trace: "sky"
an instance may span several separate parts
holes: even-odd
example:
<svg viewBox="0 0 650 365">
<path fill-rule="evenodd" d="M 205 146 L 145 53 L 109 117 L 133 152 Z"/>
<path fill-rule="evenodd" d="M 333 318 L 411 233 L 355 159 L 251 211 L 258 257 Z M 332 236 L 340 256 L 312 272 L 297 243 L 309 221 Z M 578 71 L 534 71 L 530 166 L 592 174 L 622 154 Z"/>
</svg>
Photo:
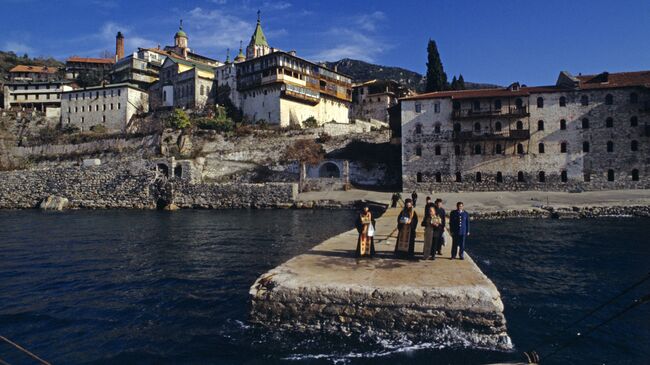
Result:
<svg viewBox="0 0 650 365">
<path fill-rule="evenodd" d="M 347 57 L 384 65 L 401 67 L 422 73 L 426 70 L 426 47 L 429 39 L 436 40 L 447 76 L 462 74 L 467 81 L 507 85 L 516 81 L 529 85 L 553 85 L 559 72 L 565 70 L 575 74 L 645 70 L 650 69 L 650 0 L 497 0 L 370 0 L 282 0 L 276 1 L 258 0 L 0 0 L 4 16 L 0 25 L 0 49 L 33 56 L 50 56 L 63 60 L 72 55 L 99 57 L 105 50 L 114 53 L 116 31 L 124 32 L 127 54 L 138 48 L 171 45 L 181 18 L 189 38 L 189 47 L 197 53 L 224 61 L 227 47 L 231 49 L 231 58 L 237 53 L 240 39 L 247 44 L 253 31 L 259 9 L 266 38 L 272 47 L 296 51 L 299 56 L 314 61 L 332 61 Z"/>
</svg>

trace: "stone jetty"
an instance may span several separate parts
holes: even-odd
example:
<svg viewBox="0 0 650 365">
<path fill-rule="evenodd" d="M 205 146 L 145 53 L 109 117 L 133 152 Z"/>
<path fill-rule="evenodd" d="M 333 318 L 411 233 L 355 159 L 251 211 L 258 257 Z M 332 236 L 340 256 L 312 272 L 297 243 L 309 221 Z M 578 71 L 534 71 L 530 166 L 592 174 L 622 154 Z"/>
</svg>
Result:
<svg viewBox="0 0 650 365">
<path fill-rule="evenodd" d="M 507 350 L 512 348 L 503 313 L 503 304 L 497 289 L 467 254 L 464 261 L 450 259 L 451 240 L 448 236 L 443 252 L 435 261 L 426 260 L 408 261 L 393 258 L 397 209 L 390 209 L 377 221 L 375 243 L 377 254 L 374 259 L 355 259 L 354 254 L 357 238 L 357 230 L 351 230 L 331 238 L 316 246 L 306 253 L 293 258 L 259 277 L 250 289 L 252 322 L 271 328 L 291 331 L 372 334 L 420 338 L 443 332 L 460 334 L 464 343 L 471 347 L 486 347 Z M 422 251 L 422 232 L 417 232 L 416 253 Z"/>
</svg>

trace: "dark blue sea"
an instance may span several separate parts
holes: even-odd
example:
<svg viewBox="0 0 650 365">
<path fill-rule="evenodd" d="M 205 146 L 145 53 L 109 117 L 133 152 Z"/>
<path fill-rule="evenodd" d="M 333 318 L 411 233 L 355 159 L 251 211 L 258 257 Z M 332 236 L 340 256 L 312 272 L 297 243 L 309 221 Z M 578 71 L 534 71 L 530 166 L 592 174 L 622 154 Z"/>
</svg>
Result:
<svg viewBox="0 0 650 365">
<path fill-rule="evenodd" d="M 640 296 L 650 293 L 650 282 L 644 283 L 588 320 L 563 332 L 564 328 L 590 310 L 648 274 L 650 270 L 650 220 L 635 218 L 604 218 L 585 220 L 521 220 L 475 222 L 468 245 L 470 254 L 501 291 L 509 330 L 516 350 L 506 353 L 488 349 L 472 350 L 464 348 L 462 338 L 454 341 L 432 338 L 416 343 L 397 338 L 327 336 L 319 337 L 280 334 L 248 325 L 248 289 L 257 276 L 325 239 L 352 227 L 353 213 L 345 211 L 246 210 L 236 211 L 188 211 L 174 212 L 113 210 L 46 213 L 35 211 L 0 211 L 0 334 L 15 341 L 54 364 L 479 364 L 520 359 L 520 351 L 536 349 L 546 364 L 650 364 L 650 303 L 633 309 L 588 335 L 586 329 L 608 319 Z M 36 363 L 4 343 L 0 343 L 0 359 L 11 365 Z M 584 334 L 575 341 L 576 332 Z"/>
</svg>

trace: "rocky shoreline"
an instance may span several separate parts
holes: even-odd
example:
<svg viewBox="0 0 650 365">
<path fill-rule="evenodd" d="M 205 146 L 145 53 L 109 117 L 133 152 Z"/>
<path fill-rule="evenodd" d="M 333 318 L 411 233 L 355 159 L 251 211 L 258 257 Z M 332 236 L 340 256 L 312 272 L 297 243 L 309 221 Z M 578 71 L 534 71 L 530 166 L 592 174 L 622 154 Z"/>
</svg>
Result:
<svg viewBox="0 0 650 365">
<path fill-rule="evenodd" d="M 549 207 L 543 206 L 539 208 L 535 208 L 520 210 L 508 210 L 481 212 L 471 212 L 471 220 L 497 220 L 517 218 L 539 218 L 562 219 L 576 219 L 606 217 L 650 217 L 650 206 L 646 205 L 633 205 L 629 206 L 584 206 L 562 207 Z"/>
</svg>

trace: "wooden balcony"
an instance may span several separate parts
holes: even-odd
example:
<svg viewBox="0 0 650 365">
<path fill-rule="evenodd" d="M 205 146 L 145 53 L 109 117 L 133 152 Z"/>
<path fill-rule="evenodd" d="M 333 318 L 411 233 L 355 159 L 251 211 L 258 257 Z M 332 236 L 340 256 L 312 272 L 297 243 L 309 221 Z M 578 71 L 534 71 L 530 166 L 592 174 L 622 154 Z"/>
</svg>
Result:
<svg viewBox="0 0 650 365">
<path fill-rule="evenodd" d="M 529 116 L 528 108 L 525 105 L 520 107 L 503 107 L 499 109 L 483 109 L 479 110 L 473 109 L 460 109 L 452 111 L 452 119 L 456 120 L 469 119 L 485 118 L 508 117 L 522 117 Z"/>
<path fill-rule="evenodd" d="M 530 138 L 530 132 L 529 128 L 524 130 L 509 130 L 497 132 L 478 132 L 468 131 L 454 132 L 452 138 L 456 142 L 484 141 L 493 140 L 525 140 Z"/>
<path fill-rule="evenodd" d="M 316 105 L 320 102 L 320 98 L 308 95 L 301 93 L 295 92 L 288 90 L 283 90 L 281 94 L 281 97 L 298 101 L 312 105 Z"/>
</svg>

